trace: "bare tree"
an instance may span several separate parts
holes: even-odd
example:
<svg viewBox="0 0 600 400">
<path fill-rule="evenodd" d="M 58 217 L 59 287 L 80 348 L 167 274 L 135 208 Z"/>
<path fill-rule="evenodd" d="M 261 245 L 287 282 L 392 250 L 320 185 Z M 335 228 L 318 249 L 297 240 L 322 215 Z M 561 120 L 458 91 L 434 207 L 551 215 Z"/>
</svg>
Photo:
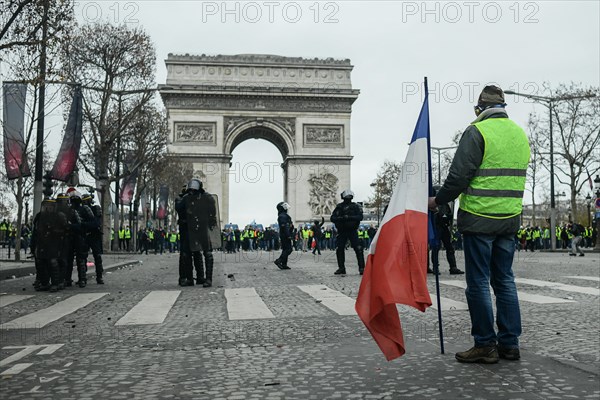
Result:
<svg viewBox="0 0 600 400">
<path fill-rule="evenodd" d="M 96 181 L 96 186 L 102 190 L 101 203 L 103 211 L 104 248 L 110 247 L 110 215 L 107 211 L 111 203 L 110 190 L 110 183 L 121 178 L 124 174 L 116 175 L 114 157 L 118 138 L 152 98 L 155 85 L 155 49 L 150 37 L 140 28 L 131 29 L 125 26 L 114 26 L 107 23 L 85 25 L 76 30 L 64 49 L 63 59 L 65 78 L 83 84 L 83 98 L 84 128 L 82 155 L 83 165 L 86 170 Z"/>
<path fill-rule="evenodd" d="M 555 90 L 547 89 L 551 97 L 555 99 L 552 104 L 552 114 L 554 125 L 554 159 L 555 177 L 560 183 L 569 186 L 572 215 L 578 215 L 578 198 L 587 183 L 588 176 L 587 171 L 593 176 L 600 171 L 600 108 L 600 88 L 594 87 L 584 87 L 579 84 L 572 83 L 568 85 L 562 84 Z M 549 117 L 544 115 L 538 116 L 533 115 L 532 119 L 537 119 L 537 125 L 542 132 L 549 132 Z M 548 148 L 544 145 L 544 151 L 548 153 Z M 544 167 L 549 168 L 548 162 Z"/>
<path fill-rule="evenodd" d="M 383 211 L 389 203 L 395 186 L 401 174 L 402 168 L 402 164 L 395 162 L 396 161 L 385 160 L 380 168 L 374 181 L 370 184 L 375 193 L 368 200 L 371 206 Z"/>
<path fill-rule="evenodd" d="M 34 49 L 42 45 L 42 33 L 44 22 L 44 2 L 47 7 L 47 20 L 48 26 L 47 39 L 50 44 L 57 38 L 63 37 L 72 27 L 74 20 L 73 2 L 69 0 L 0 0 L 0 43 L 0 50 L 13 50 L 17 48 L 25 48 Z"/>
</svg>

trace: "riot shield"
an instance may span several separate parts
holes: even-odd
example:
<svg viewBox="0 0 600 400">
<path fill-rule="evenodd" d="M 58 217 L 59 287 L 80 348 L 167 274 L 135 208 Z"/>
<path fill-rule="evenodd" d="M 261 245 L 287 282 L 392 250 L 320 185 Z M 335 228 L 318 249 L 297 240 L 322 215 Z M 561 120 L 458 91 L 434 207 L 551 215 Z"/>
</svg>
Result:
<svg viewBox="0 0 600 400">
<path fill-rule="evenodd" d="M 67 223 L 65 213 L 59 212 L 56 202 L 52 201 L 43 201 L 38 219 L 34 228 L 36 231 L 36 257 L 42 259 L 53 259 L 60 258 L 67 229 Z"/>
<path fill-rule="evenodd" d="M 213 221 L 209 221 L 209 238 L 213 249 L 222 247 L 222 238 L 220 221 L 220 217 L 218 197 L 216 194 L 210 194 L 213 198 L 214 203 L 215 207 L 214 206 L 215 213 Z"/>
<path fill-rule="evenodd" d="M 189 239 L 191 252 L 206 250 L 213 247 L 220 247 L 220 227 L 218 213 L 218 203 L 215 195 L 207 193 L 192 195 L 194 194 L 190 194 L 184 197 Z M 215 243 L 213 235 L 219 240 Z"/>
</svg>

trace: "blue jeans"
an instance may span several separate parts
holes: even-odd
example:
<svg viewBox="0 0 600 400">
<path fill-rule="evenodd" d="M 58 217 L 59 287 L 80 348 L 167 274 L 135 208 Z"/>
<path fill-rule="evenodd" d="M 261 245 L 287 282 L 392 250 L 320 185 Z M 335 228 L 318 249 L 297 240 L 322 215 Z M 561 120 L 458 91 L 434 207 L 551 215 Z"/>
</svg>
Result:
<svg viewBox="0 0 600 400">
<path fill-rule="evenodd" d="M 518 348 L 519 344 L 518 339 L 521 333 L 521 319 L 516 287 L 512 270 L 512 266 L 515 249 L 513 235 L 464 235 L 465 273 L 467 288 L 465 292 L 469 308 L 472 326 L 471 334 L 474 338 L 476 347 L 488 346 L 497 344 L 506 348 Z M 493 311 L 489 287 L 491 283 L 496 299 L 498 335 L 495 331 Z"/>
</svg>

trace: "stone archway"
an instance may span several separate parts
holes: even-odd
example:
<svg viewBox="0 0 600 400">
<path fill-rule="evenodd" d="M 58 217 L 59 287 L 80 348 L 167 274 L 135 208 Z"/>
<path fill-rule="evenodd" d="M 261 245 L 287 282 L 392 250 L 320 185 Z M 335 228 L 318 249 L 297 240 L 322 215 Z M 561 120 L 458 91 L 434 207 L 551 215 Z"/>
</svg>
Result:
<svg viewBox="0 0 600 400">
<path fill-rule="evenodd" d="M 350 74 L 353 67 L 349 60 L 309 59 L 262 55 L 208 56 L 170 55 L 166 61 L 168 72 L 166 84 L 159 87 L 168 114 L 170 133 L 168 150 L 170 155 L 192 164 L 195 172 L 204 179 L 207 190 L 219 196 L 222 223 L 229 222 L 229 184 L 238 171 L 230 171 L 232 152 L 239 144 L 249 139 L 264 139 L 274 144 L 282 154 L 284 178 L 283 199 L 292 205 L 292 217 L 296 223 L 306 222 L 321 216 L 328 217 L 339 196 L 339 191 L 350 186 L 350 125 L 351 107 L 360 92 L 352 88 Z"/>
</svg>

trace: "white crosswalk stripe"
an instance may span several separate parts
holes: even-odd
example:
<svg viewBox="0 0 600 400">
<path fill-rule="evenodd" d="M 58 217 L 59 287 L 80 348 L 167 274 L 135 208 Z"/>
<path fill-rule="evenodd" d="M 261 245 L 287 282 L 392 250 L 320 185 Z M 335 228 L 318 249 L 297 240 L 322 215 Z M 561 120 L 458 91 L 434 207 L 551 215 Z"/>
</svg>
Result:
<svg viewBox="0 0 600 400">
<path fill-rule="evenodd" d="M 591 281 L 600 282 L 600 277 L 588 276 L 563 276 L 566 278 L 578 279 Z"/>
<path fill-rule="evenodd" d="M 266 319 L 274 318 L 274 315 L 263 301 L 254 288 L 238 288 L 234 289 L 225 289 L 225 296 L 227 303 L 227 308 L 229 319 L 232 320 Z"/>
<path fill-rule="evenodd" d="M 0 297 L 0 308 L 4 307 L 17 302 L 33 297 L 33 295 L 3 295 L 1 296 Z"/>
<path fill-rule="evenodd" d="M 565 299 L 528 293 L 518 290 L 517 291 L 518 297 L 520 301 L 528 302 L 538 304 L 549 304 L 568 303 L 572 303 L 576 301 Z M 463 289 L 467 287 L 466 282 L 462 281 L 454 280 L 441 280 L 440 283 L 443 284 L 463 288 Z"/>
<path fill-rule="evenodd" d="M 468 310 L 468 304 L 464 302 L 458 301 L 453 300 L 442 296 L 440 296 L 441 303 L 441 307 L 442 311 L 457 311 Z M 430 293 L 432 304 L 431 308 L 438 310 L 437 303 L 437 296 Z"/>
<path fill-rule="evenodd" d="M 334 312 L 339 315 L 356 315 L 355 306 L 355 300 L 335 290 L 331 289 L 324 285 L 303 285 L 297 287 Z"/>
<path fill-rule="evenodd" d="M 108 294 L 109 293 L 86 293 L 84 294 L 77 294 L 59 302 L 51 306 L 23 316 L 16 319 L 0 325 L 0 329 L 25 329 L 40 328 L 78 310 Z"/>
<path fill-rule="evenodd" d="M 116 323 L 115 325 L 136 325 L 161 324 L 164 320 L 182 291 L 176 290 L 178 291 L 152 291 L 131 309 L 120 319 Z"/>
<path fill-rule="evenodd" d="M 600 294 L 600 289 L 597 288 L 569 285 L 556 282 L 551 282 L 539 280 L 522 278 L 515 278 L 515 282 L 540 287 L 548 287 L 554 289 L 565 291 L 578 293 L 589 294 L 599 296 Z"/>
<path fill-rule="evenodd" d="M 32 363 L 19 363 L 14 365 L 8 369 L 4 371 L 0 372 L 0 376 L 16 375 L 32 365 L 34 364 Z"/>
</svg>

